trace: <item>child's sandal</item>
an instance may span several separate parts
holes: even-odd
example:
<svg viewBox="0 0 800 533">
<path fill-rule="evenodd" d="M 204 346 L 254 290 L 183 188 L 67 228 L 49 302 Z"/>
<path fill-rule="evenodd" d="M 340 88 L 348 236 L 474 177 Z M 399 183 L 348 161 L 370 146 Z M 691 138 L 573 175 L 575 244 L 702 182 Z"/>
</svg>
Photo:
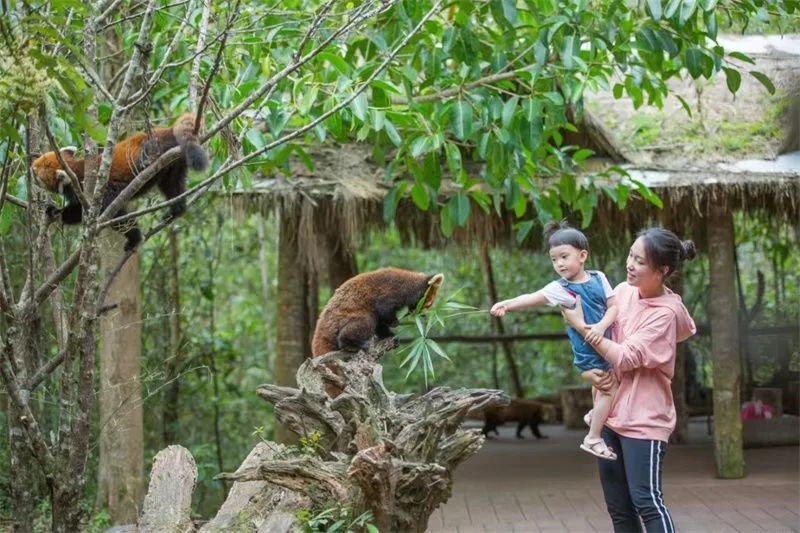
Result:
<svg viewBox="0 0 800 533">
<path fill-rule="evenodd" d="M 599 458 L 613 461 L 617 459 L 617 455 L 607 446 L 602 438 L 590 439 L 587 435 L 580 447 L 581 449 Z"/>
</svg>

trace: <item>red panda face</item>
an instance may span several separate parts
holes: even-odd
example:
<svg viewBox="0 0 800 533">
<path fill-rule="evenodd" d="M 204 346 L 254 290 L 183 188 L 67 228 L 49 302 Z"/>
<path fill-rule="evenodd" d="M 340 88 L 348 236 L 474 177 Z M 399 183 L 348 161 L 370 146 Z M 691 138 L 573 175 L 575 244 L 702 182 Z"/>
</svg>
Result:
<svg viewBox="0 0 800 533">
<path fill-rule="evenodd" d="M 425 300 L 423 304 L 423 309 L 427 309 L 431 307 L 435 300 L 438 291 L 444 280 L 444 276 L 442 273 L 438 273 L 432 276 L 428 282 L 428 288 L 424 296 Z"/>
<path fill-rule="evenodd" d="M 40 156 L 32 163 L 31 168 L 34 175 L 43 187 L 53 192 L 61 192 L 61 188 L 64 183 L 69 181 L 69 177 L 58 162 L 55 152 L 51 151 Z M 62 158 L 67 159 L 72 159 L 76 151 L 74 147 L 66 147 L 61 149 Z"/>
</svg>

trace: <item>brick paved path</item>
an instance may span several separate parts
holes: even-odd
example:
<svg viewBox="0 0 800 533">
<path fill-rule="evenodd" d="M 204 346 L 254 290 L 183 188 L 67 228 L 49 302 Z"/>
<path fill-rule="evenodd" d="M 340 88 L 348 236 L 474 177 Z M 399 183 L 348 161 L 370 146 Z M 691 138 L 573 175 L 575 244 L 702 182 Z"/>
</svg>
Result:
<svg viewBox="0 0 800 533">
<path fill-rule="evenodd" d="M 456 471 L 453 495 L 446 505 L 435 512 L 429 523 L 429 532 L 574 532 L 611 531 L 593 458 L 577 449 L 584 432 L 564 430 L 561 426 L 544 426 L 543 431 L 550 439 L 535 441 L 529 436 L 520 442 L 514 437 L 512 427 L 501 428 L 501 436 L 487 442 L 479 453 Z M 745 450 L 748 476 L 741 480 L 719 480 L 714 477 L 713 450 L 703 422 L 693 422 L 691 426 L 692 444 L 668 447 L 665 459 L 664 495 L 677 529 L 682 532 L 769 532 L 800 531 L 800 476 L 797 446 Z"/>
</svg>

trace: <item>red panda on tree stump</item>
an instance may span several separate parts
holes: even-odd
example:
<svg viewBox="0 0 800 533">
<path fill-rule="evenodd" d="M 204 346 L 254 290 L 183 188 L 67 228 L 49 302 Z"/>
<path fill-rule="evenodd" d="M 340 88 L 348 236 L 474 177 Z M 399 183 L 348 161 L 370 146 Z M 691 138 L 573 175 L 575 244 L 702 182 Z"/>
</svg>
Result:
<svg viewBox="0 0 800 533">
<path fill-rule="evenodd" d="M 203 171 L 208 167 L 209 162 L 207 154 L 199 144 L 194 133 L 196 115 L 184 114 L 170 127 L 155 128 L 148 132 L 140 132 L 122 140 L 114 146 L 108 182 L 101 209 L 105 209 L 133 179 L 159 158 L 165 152 L 177 146 L 181 147 L 183 158 L 176 160 L 159 171 L 138 191 L 134 197 L 142 196 L 154 187 L 158 188 L 167 200 L 173 199 L 186 191 L 186 178 L 188 169 Z M 82 220 L 82 206 L 78 200 L 68 175 L 59 163 L 55 152 L 48 152 L 37 158 L 32 165 L 33 173 L 41 185 L 50 191 L 64 196 L 66 204 L 60 209 L 51 204 L 46 211 L 51 218 L 59 217 L 64 225 L 79 224 Z M 76 150 L 70 147 L 61 149 L 61 157 L 83 185 L 85 177 L 85 160 L 74 158 Z M 132 250 L 141 242 L 142 236 L 136 222 L 124 222 L 113 227 L 124 234 L 127 240 L 125 250 Z M 176 218 L 186 210 L 186 200 L 181 200 L 171 205 L 167 218 Z M 123 207 L 116 215 L 123 216 L 126 212 Z M 100 163 L 98 155 L 95 159 L 95 167 Z"/>
<path fill-rule="evenodd" d="M 392 328 L 398 325 L 397 313 L 404 308 L 414 311 L 424 297 L 422 305 L 425 310 L 432 305 L 444 278 L 442 273 L 431 275 L 390 267 L 357 275 L 344 282 L 336 291 L 324 308 L 318 320 L 312 342 L 312 356 L 318 357 L 334 351 L 344 350 L 353 352 L 366 348 L 373 335 L 383 339 L 394 336 Z M 341 393 L 340 387 L 328 387 L 329 396 L 334 397 Z"/>
</svg>

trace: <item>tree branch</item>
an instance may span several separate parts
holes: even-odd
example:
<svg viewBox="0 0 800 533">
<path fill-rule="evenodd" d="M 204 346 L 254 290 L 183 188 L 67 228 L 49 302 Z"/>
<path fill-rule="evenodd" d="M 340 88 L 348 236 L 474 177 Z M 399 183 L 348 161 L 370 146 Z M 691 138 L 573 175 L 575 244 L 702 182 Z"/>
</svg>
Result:
<svg viewBox="0 0 800 533">
<path fill-rule="evenodd" d="M 201 142 L 205 142 L 248 108 L 280 81 L 315 57 L 337 38 L 346 33 L 368 19 L 386 11 L 396 4 L 398 0 L 386 0 L 381 2 L 379 7 L 371 11 L 361 13 L 333 32 L 319 45 L 313 50 L 301 58 L 295 61 L 274 75 L 246 99 L 232 110 L 201 138 Z"/>
<path fill-rule="evenodd" d="M 100 216 L 100 228 L 125 221 L 147 213 L 159 210 L 190 197 L 187 203 L 187 208 L 196 202 L 206 189 L 222 176 L 243 165 L 247 162 L 272 149 L 300 136 L 342 109 L 351 103 L 360 94 L 367 89 L 372 81 L 384 71 L 399 52 L 419 31 L 424 23 L 437 11 L 443 0 L 439 0 L 414 29 L 404 37 L 400 43 L 372 73 L 359 88 L 354 91 L 350 96 L 308 124 L 285 135 L 266 145 L 262 148 L 226 165 L 222 165 L 214 174 L 196 186 L 168 201 L 109 220 L 107 216 Z M 173 148 L 163 154 L 152 166 L 147 169 L 129 184 L 107 209 L 104 213 L 113 216 L 122 204 L 140 188 L 154 174 L 169 163 L 162 163 L 163 159 L 175 160 L 180 152 L 179 148 Z M 218 131 L 224 119 L 215 125 L 214 131 Z M 160 228 L 166 227 L 172 221 L 166 221 Z M 132 187 L 134 191 L 127 194 Z"/>
<path fill-rule="evenodd" d="M 198 37 L 195 49 L 196 53 L 191 68 L 189 84 L 189 104 L 191 109 L 195 109 L 199 99 L 199 89 L 200 65 L 202 61 L 202 52 L 204 48 L 207 37 L 211 8 L 211 0 L 203 0 L 203 10 L 201 16 L 200 26 L 198 32 Z"/>
<path fill-rule="evenodd" d="M 73 171 L 66 163 L 61 155 L 60 150 L 54 137 L 51 132 L 47 123 L 46 107 L 42 104 L 39 109 L 39 115 L 42 122 L 42 126 L 44 130 L 50 146 L 54 153 L 61 167 L 69 177 L 74 193 L 78 199 L 84 211 L 89 210 L 89 203 L 83 192 L 82 185 Z"/>
<path fill-rule="evenodd" d="M 51 359 L 43 366 L 35 372 L 33 376 L 30 377 L 25 385 L 25 388 L 32 393 L 41 383 L 45 379 L 64 361 L 66 354 L 66 350 L 62 349 L 56 356 Z"/>
</svg>

